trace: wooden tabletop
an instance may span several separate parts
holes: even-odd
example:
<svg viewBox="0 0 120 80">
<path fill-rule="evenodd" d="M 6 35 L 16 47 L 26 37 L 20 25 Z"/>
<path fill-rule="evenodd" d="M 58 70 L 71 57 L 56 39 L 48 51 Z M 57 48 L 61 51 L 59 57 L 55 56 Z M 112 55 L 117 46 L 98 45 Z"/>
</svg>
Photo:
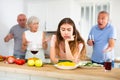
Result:
<svg viewBox="0 0 120 80">
<path fill-rule="evenodd" d="M 30 75 L 41 76 L 48 77 L 57 78 L 64 79 L 77 80 L 81 79 L 82 80 L 119 80 L 120 78 L 120 69 L 118 68 L 114 68 L 110 71 L 109 72 L 105 72 L 103 67 L 86 68 L 77 68 L 73 70 L 65 70 L 57 69 L 55 66 L 47 64 L 44 64 L 43 67 L 30 67 L 26 65 L 28 64 L 20 65 L 12 64 L 8 64 L 1 62 L 0 63 L 0 71 L 3 71 L 12 72 L 26 74 Z"/>
</svg>

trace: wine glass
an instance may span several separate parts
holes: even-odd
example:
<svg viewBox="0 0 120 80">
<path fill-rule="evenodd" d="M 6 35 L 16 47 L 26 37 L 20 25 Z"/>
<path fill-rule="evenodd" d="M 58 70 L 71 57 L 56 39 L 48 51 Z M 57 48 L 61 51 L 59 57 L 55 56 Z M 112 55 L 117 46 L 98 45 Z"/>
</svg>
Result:
<svg viewBox="0 0 120 80">
<path fill-rule="evenodd" d="M 35 58 L 35 56 L 38 52 L 40 48 L 39 49 L 39 44 L 35 43 L 30 43 L 29 45 L 30 51 L 34 56 Z"/>
<path fill-rule="evenodd" d="M 110 71 L 111 71 L 112 67 L 112 56 L 110 52 L 106 52 L 105 54 L 104 52 L 104 64 L 105 72 Z"/>
<path fill-rule="evenodd" d="M 92 40 L 93 46 L 94 44 L 94 35 L 89 35 L 89 39 Z"/>
</svg>

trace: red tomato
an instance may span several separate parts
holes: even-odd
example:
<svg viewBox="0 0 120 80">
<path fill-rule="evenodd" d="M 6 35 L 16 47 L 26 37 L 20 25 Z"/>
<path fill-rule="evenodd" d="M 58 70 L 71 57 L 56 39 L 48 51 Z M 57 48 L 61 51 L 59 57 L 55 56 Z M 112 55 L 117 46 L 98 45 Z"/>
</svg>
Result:
<svg viewBox="0 0 120 80">
<path fill-rule="evenodd" d="M 23 65 L 25 62 L 25 60 L 23 59 L 17 59 L 16 58 L 15 63 L 19 65 Z"/>
<path fill-rule="evenodd" d="M 15 62 L 15 57 L 11 56 L 10 55 L 7 59 L 7 61 L 10 65 L 11 64 Z"/>
<path fill-rule="evenodd" d="M 23 59 L 20 60 L 23 62 L 24 65 L 25 61 L 24 59 Z"/>
</svg>

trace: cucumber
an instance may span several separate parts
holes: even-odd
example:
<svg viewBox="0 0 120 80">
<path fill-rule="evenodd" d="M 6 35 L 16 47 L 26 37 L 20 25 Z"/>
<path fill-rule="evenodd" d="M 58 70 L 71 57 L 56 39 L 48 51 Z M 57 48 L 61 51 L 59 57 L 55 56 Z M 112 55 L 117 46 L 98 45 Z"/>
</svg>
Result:
<svg viewBox="0 0 120 80">
<path fill-rule="evenodd" d="M 59 60 L 58 63 L 63 62 L 73 62 L 70 60 Z"/>
<path fill-rule="evenodd" d="M 84 65 L 85 66 L 92 66 L 92 62 L 89 62 Z"/>
</svg>

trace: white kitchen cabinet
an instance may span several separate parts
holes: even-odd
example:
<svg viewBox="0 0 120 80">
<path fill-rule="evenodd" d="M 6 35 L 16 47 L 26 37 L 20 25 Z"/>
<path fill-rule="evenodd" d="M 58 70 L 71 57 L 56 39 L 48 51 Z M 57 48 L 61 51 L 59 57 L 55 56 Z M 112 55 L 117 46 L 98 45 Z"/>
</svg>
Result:
<svg viewBox="0 0 120 80">
<path fill-rule="evenodd" d="M 53 0 L 54 1 L 49 1 L 47 4 L 47 7 L 48 5 L 46 12 L 47 10 L 46 21 L 46 31 L 56 31 L 57 29 L 57 27 L 59 23 L 61 20 L 62 19 L 66 17 L 69 17 L 73 19 L 77 26 L 79 22 L 79 16 L 80 16 L 79 12 L 80 14 L 79 9 L 80 8 L 76 1 L 72 0 L 67 1 L 69 0 L 55 0 L 57 1 Z"/>
<path fill-rule="evenodd" d="M 63 80 L 65 79 L 54 78 L 48 77 L 38 76 L 32 75 L 24 74 L 13 72 L 0 71 L 1 76 L 0 74 L 0 80 Z"/>
<path fill-rule="evenodd" d="M 39 18 L 40 22 L 39 27 L 40 25 L 39 29 L 41 30 L 45 30 L 45 26 L 46 16 L 46 5 L 47 1 L 45 0 L 41 1 L 43 0 L 29 0 L 25 2 L 26 4 L 26 13 L 28 18 L 31 16 L 37 16 Z"/>
<path fill-rule="evenodd" d="M 27 11 L 27 14 L 30 16 L 35 15 L 33 16 L 38 16 L 40 19 L 40 25 L 42 28 L 42 30 L 49 31 L 56 31 L 58 24 L 60 21 L 62 19 L 66 17 L 68 17 L 72 18 L 75 22 L 77 26 L 79 22 L 80 13 L 79 4 L 76 4 L 78 3 L 74 0 L 43 0 L 45 1 L 40 0 L 32 1 L 34 0 L 30 0 L 28 1 L 27 2 L 27 9 L 26 7 Z"/>
<path fill-rule="evenodd" d="M 70 17 L 70 10 L 69 1 L 67 4 L 66 1 L 60 0 L 58 1 L 49 1 L 47 4 L 48 7 L 47 8 L 46 22 L 46 31 L 56 31 L 58 24 L 62 18 L 66 17 Z"/>
</svg>

